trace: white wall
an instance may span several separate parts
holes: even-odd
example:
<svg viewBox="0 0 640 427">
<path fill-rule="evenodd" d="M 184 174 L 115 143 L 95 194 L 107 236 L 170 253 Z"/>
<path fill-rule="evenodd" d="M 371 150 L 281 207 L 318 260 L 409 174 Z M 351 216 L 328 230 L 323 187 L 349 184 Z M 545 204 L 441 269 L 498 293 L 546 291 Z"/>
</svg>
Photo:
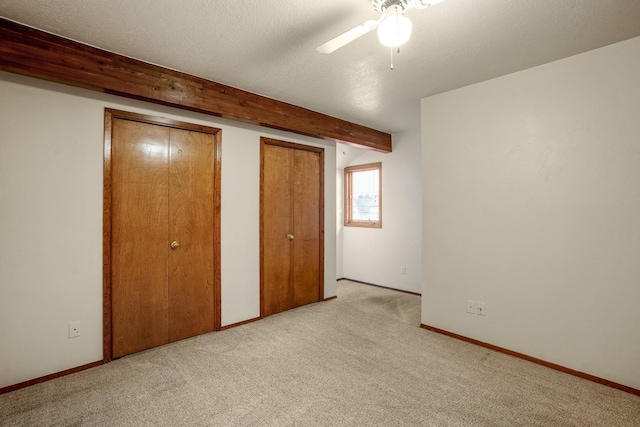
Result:
<svg viewBox="0 0 640 427">
<path fill-rule="evenodd" d="M 630 40 L 562 60 L 422 100 L 423 184 L 423 277 L 422 319 L 423 323 L 640 389 L 640 153 L 640 37 Z M 466 299 L 485 301 L 487 317 L 465 314 Z"/>
<path fill-rule="evenodd" d="M 335 295 L 336 264 L 335 185 L 335 145 L 324 141 L 179 110 L 78 89 L 0 72 L 0 219 L 0 322 L 0 387 L 10 385 L 100 360 L 102 356 L 102 199 L 104 107 L 162 116 L 222 128 L 222 208 L 221 223 L 222 296 L 222 324 L 227 325 L 259 316 L 259 138 L 266 136 L 325 148 L 325 297 Z M 81 321 L 81 337 L 69 339 L 67 329 L 70 321 Z"/>
<path fill-rule="evenodd" d="M 344 146 L 338 147 L 338 172 L 337 181 L 339 197 L 338 202 L 342 210 L 343 198 L 343 182 L 344 166 L 382 162 L 382 229 L 342 227 L 343 219 L 340 215 L 338 230 L 342 229 L 343 277 L 383 286 L 419 293 L 421 292 L 421 197 L 420 130 L 416 129 L 393 135 L 393 152 L 385 154 Z M 401 266 L 406 266 L 406 275 L 401 275 Z"/>
</svg>

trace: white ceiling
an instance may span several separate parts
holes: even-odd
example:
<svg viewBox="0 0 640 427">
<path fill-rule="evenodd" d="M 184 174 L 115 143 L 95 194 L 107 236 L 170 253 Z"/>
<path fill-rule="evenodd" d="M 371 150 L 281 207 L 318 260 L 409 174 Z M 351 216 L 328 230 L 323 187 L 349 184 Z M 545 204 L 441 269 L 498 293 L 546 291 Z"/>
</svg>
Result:
<svg viewBox="0 0 640 427">
<path fill-rule="evenodd" d="M 329 55 L 317 53 L 315 47 L 369 19 L 377 19 L 370 0 L 84 0 L 0 0 L 0 16 L 111 51 L 284 101 L 387 132 L 393 133 L 419 126 L 419 99 L 424 97 L 553 61 L 640 35 L 640 0 L 449 0 L 424 10 L 412 9 L 406 13 L 413 23 L 413 35 L 394 60 L 395 70 L 389 70 L 390 51 L 379 44 L 376 33 L 370 33 Z"/>
</svg>

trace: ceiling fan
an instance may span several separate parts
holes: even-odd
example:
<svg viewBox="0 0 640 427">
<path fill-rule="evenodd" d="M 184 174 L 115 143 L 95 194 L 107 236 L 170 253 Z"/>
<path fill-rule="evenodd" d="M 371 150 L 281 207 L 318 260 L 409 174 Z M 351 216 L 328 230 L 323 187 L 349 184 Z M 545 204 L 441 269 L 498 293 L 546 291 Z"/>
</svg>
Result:
<svg viewBox="0 0 640 427">
<path fill-rule="evenodd" d="M 377 20 L 369 20 L 358 26 L 338 36 L 315 49 L 319 52 L 328 54 L 342 47 L 369 32 L 377 28 L 380 42 L 385 46 L 394 48 L 402 45 L 407 42 L 411 34 L 412 25 L 410 20 L 404 16 L 404 12 L 412 8 L 421 9 L 427 8 L 445 0 L 372 0 L 373 9 L 381 15 Z"/>
</svg>

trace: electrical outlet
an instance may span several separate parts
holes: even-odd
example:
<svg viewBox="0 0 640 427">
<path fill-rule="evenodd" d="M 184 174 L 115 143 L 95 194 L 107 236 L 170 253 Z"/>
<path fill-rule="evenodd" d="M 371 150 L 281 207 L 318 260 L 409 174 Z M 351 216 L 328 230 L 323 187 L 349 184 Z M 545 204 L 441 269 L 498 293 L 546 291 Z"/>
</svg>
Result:
<svg viewBox="0 0 640 427">
<path fill-rule="evenodd" d="M 486 307 L 484 302 L 477 301 L 477 314 L 483 316 L 487 315 L 486 314 Z"/>
<path fill-rule="evenodd" d="M 407 274 L 406 271 L 406 266 L 401 266 L 401 275 L 405 275 Z"/>
<path fill-rule="evenodd" d="M 467 300 L 467 313 L 471 314 L 475 314 L 476 312 L 476 302 L 473 300 Z"/>
<path fill-rule="evenodd" d="M 69 338 L 79 337 L 81 335 L 80 330 L 80 323 L 82 322 L 76 321 L 78 322 L 73 322 L 69 323 Z"/>
</svg>

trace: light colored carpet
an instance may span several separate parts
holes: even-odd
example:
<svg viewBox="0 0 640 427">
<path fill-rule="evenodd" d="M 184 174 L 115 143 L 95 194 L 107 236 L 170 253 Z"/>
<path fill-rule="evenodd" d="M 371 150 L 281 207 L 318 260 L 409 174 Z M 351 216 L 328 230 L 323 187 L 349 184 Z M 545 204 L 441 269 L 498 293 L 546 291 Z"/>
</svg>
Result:
<svg viewBox="0 0 640 427">
<path fill-rule="evenodd" d="M 640 397 L 594 383 L 419 328 L 420 318 L 420 297 L 345 281 L 338 283 L 338 299 L 307 306 L 224 331 L 204 335 L 125 357 L 102 366 L 0 396 L 0 425 L 11 426 L 421 426 L 640 426 Z"/>
</svg>

